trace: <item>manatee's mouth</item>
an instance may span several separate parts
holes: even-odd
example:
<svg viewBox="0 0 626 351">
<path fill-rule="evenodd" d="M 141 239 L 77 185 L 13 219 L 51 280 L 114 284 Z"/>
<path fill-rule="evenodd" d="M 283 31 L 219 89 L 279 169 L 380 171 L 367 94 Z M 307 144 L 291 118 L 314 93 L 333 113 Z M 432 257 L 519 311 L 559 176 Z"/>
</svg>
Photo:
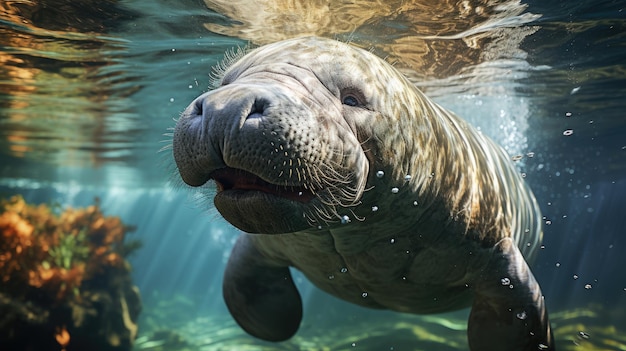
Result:
<svg viewBox="0 0 626 351">
<path fill-rule="evenodd" d="M 258 191 L 297 202 L 307 203 L 315 198 L 315 194 L 303 186 L 288 186 L 272 184 L 249 172 L 239 169 L 227 167 L 213 171 L 210 176 L 216 183 L 218 193 L 230 191 L 236 191 L 239 193 L 249 191 Z"/>
</svg>

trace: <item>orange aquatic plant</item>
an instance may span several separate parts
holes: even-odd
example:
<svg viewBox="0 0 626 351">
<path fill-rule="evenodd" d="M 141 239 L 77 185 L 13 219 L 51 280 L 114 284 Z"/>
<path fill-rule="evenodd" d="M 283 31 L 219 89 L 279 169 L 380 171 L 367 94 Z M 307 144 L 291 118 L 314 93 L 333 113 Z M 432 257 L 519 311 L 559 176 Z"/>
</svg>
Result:
<svg viewBox="0 0 626 351">
<path fill-rule="evenodd" d="M 69 344 L 70 340 L 70 335 L 65 326 L 61 327 L 63 328 L 57 328 L 57 331 L 55 335 L 55 338 L 58 343 L 61 347 L 61 351 L 65 351 L 68 344 Z"/>
<path fill-rule="evenodd" d="M 82 282 L 107 269 L 127 269 L 126 262 L 123 257 L 130 249 L 138 247 L 137 242 L 124 243 L 125 234 L 134 229 L 123 224 L 119 217 L 104 216 L 97 203 L 85 208 L 67 208 L 62 210 L 57 206 L 27 204 L 21 196 L 17 195 L 5 200 L 0 200 L 0 279 L 3 284 L 19 287 L 20 285 L 48 291 L 56 300 L 61 300 L 71 292 L 77 297 Z"/>
</svg>

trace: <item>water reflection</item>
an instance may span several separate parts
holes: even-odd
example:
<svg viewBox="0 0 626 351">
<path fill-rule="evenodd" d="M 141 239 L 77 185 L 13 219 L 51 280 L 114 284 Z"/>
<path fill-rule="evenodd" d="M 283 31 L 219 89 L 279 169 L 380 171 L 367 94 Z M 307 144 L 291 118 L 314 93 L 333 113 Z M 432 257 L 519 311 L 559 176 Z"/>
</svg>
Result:
<svg viewBox="0 0 626 351">
<path fill-rule="evenodd" d="M 127 73 L 119 59 L 126 50 L 126 41 L 105 35 L 111 28 L 109 24 L 132 15 L 118 8 L 114 1 L 83 2 L 61 1 L 8 1 L 0 4 L 0 80 L 0 149 L 11 156 L 62 165 L 85 165 L 98 166 L 105 162 L 123 160 L 132 157 L 132 138 L 143 130 L 131 111 L 130 95 L 138 89 L 133 77 Z"/>
<path fill-rule="evenodd" d="M 432 78 L 445 78 L 463 72 L 472 66 L 501 59 L 523 59 L 524 54 L 519 48 L 520 41 L 535 31 L 535 27 L 521 25 L 531 22 L 540 16 L 525 12 L 527 6 L 516 0 L 494 2 L 481 0 L 471 1 L 435 1 L 423 0 L 401 1 L 315 1 L 305 2 L 289 0 L 263 0 L 256 3 L 259 10 L 250 11 L 250 1 L 204 0 L 208 8 L 224 15 L 228 18 L 224 23 L 206 23 L 205 27 L 214 33 L 242 38 L 260 45 L 301 35 L 315 35 L 349 40 L 360 46 L 375 48 L 378 54 L 402 69 L 415 79 Z"/>
</svg>

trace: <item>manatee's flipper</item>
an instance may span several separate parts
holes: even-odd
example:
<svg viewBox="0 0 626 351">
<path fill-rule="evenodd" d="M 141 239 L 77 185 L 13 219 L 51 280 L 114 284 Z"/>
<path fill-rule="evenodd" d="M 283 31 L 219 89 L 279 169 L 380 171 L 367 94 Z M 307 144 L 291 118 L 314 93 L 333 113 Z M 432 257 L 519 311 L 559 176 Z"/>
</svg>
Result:
<svg viewBox="0 0 626 351">
<path fill-rule="evenodd" d="M 250 241 L 246 234 L 240 236 L 233 249 L 226 268 L 223 283 L 223 295 L 228 308 L 232 316 L 245 331 L 258 338 L 270 341 L 283 341 L 294 335 L 300 324 L 302 317 L 302 303 L 301 298 L 294 284 L 288 267 L 273 265 L 265 259 Z"/>
<path fill-rule="evenodd" d="M 469 318 L 468 331 L 469 346 L 472 351 L 522 351 L 555 350 L 554 343 L 542 294 L 539 286 L 519 250 L 509 237 L 502 240 L 496 245 L 491 261 L 475 283 L 475 298 Z"/>
</svg>

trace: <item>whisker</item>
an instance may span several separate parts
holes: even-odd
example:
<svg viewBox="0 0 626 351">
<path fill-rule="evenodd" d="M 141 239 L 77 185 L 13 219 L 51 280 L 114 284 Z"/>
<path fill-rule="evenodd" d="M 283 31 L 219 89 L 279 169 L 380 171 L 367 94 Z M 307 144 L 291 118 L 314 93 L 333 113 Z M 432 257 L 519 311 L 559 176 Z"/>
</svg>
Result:
<svg viewBox="0 0 626 351">
<path fill-rule="evenodd" d="M 158 150 L 157 153 L 160 153 L 168 150 L 173 149 L 173 144 L 169 143 L 170 144 L 165 145 Z"/>
<path fill-rule="evenodd" d="M 242 47 L 238 46 L 235 48 L 231 48 L 225 51 L 223 59 L 215 64 L 212 68 L 209 74 L 209 78 L 210 82 L 209 89 L 215 89 L 220 85 L 222 80 L 225 73 L 234 63 L 238 61 L 250 51 L 250 45 L 249 43 Z"/>
</svg>

